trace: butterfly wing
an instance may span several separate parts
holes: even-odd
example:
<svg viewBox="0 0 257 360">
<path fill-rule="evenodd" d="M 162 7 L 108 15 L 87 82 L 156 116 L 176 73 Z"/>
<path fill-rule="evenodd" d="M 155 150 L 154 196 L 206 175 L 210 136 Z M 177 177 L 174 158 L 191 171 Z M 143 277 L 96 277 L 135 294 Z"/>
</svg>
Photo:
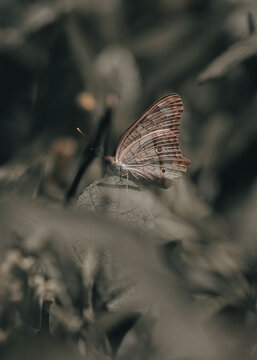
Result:
<svg viewBox="0 0 257 360">
<path fill-rule="evenodd" d="M 115 152 L 115 157 L 116 161 L 121 160 L 123 156 L 123 151 L 133 142 L 139 139 L 150 132 L 157 130 L 164 129 L 168 129 L 173 130 L 174 134 L 179 134 L 179 120 L 183 111 L 183 107 L 181 98 L 176 94 L 171 94 L 162 98 L 157 101 L 134 123 L 127 129 L 121 137 L 116 147 Z"/>
<path fill-rule="evenodd" d="M 178 95 L 172 94 L 161 99 L 154 104 L 143 114 L 139 120 L 135 123 L 126 131 L 117 145 L 116 156 L 118 161 L 122 163 L 133 176 L 142 182 L 147 183 L 152 183 L 161 187 L 168 188 L 180 176 L 185 172 L 187 167 L 190 163 L 190 160 L 184 158 L 181 153 L 178 137 L 179 133 L 179 120 L 183 110 L 182 101 Z"/>
</svg>

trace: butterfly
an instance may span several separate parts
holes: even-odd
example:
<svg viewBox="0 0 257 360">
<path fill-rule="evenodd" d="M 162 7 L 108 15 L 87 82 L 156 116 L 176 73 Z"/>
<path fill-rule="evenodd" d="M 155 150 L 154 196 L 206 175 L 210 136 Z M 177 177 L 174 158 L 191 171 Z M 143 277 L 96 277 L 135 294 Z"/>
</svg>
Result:
<svg viewBox="0 0 257 360">
<path fill-rule="evenodd" d="M 163 188 L 169 188 L 186 170 L 191 161 L 183 157 L 180 149 L 179 140 L 179 123 L 181 115 L 183 111 L 183 105 L 180 96 L 176 94 L 170 94 L 158 100 L 147 110 L 143 113 L 141 117 L 124 132 L 117 144 L 113 156 L 106 156 L 105 158 L 116 175 L 131 177 L 142 183 L 156 185 Z"/>
</svg>

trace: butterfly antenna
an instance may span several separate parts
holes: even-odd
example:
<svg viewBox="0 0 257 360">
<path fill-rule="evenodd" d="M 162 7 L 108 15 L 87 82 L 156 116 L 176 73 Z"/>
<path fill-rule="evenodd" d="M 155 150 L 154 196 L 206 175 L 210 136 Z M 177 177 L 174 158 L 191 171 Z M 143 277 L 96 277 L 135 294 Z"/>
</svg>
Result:
<svg viewBox="0 0 257 360">
<path fill-rule="evenodd" d="M 78 127 L 76 129 L 81 135 L 86 136 L 84 132 Z"/>
</svg>

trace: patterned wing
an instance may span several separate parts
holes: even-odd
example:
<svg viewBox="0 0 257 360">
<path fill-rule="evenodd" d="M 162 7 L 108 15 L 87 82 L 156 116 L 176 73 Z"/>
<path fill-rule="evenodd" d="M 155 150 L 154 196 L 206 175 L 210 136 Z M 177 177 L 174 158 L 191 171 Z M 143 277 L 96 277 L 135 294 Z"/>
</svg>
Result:
<svg viewBox="0 0 257 360">
<path fill-rule="evenodd" d="M 142 182 L 147 183 L 151 183 L 166 188 L 170 187 L 175 180 L 185 172 L 187 167 L 192 162 L 182 156 L 180 148 L 177 134 L 168 128 L 163 130 L 157 130 L 147 134 L 130 144 L 124 151 L 122 160 L 125 164 L 126 170 L 132 174 L 136 178 Z"/>
<path fill-rule="evenodd" d="M 125 157 L 123 153 L 127 147 L 131 145 L 135 141 L 141 138 L 150 132 L 163 129 L 169 129 L 173 131 L 173 134 L 179 134 L 179 120 L 183 111 L 183 107 L 181 98 L 176 94 L 170 94 L 160 99 L 156 102 L 130 127 L 129 127 L 121 137 L 116 147 L 115 154 L 115 160 L 118 161 Z"/>
<path fill-rule="evenodd" d="M 125 169 L 141 182 L 154 184 L 166 188 L 170 187 L 174 181 L 186 171 L 187 167 L 191 162 L 182 156 L 179 144 L 179 122 L 183 109 L 181 98 L 176 93 L 165 97 L 159 100 L 150 107 L 122 136 L 117 146 L 115 156 L 116 161 L 122 163 Z"/>
</svg>

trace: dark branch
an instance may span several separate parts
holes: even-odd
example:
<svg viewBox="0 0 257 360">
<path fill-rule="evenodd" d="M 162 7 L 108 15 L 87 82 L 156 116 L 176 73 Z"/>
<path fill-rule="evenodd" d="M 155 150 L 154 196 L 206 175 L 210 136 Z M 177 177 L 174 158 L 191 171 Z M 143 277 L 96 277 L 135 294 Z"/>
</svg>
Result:
<svg viewBox="0 0 257 360">
<path fill-rule="evenodd" d="M 75 194 L 82 177 L 93 160 L 96 154 L 94 150 L 97 149 L 100 143 L 103 136 L 107 131 L 110 126 L 112 118 L 113 106 L 108 105 L 105 112 L 99 124 L 98 128 L 94 137 L 93 141 L 88 144 L 85 148 L 82 155 L 82 159 L 80 163 L 79 167 L 72 183 L 66 194 L 65 201 L 66 205 L 70 201 Z"/>
</svg>

